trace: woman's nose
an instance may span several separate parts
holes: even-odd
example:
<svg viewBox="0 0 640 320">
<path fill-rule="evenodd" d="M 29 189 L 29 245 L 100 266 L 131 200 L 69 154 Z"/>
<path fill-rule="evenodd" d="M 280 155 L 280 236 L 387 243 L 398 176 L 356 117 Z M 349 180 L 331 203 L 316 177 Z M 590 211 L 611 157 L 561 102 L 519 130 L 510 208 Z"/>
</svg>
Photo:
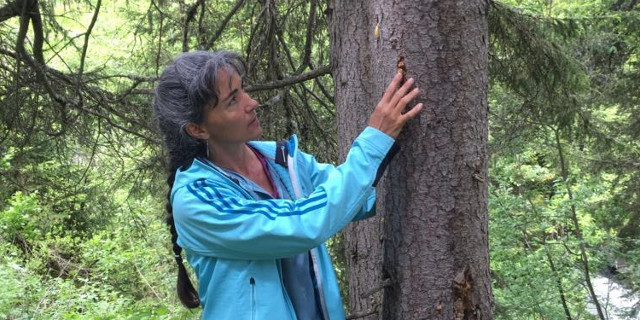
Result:
<svg viewBox="0 0 640 320">
<path fill-rule="evenodd" d="M 249 99 L 247 106 L 248 104 L 248 112 L 252 112 L 253 111 L 261 105 L 256 101 L 256 100 L 252 98 L 248 95 L 247 94 L 248 101 Z"/>
</svg>

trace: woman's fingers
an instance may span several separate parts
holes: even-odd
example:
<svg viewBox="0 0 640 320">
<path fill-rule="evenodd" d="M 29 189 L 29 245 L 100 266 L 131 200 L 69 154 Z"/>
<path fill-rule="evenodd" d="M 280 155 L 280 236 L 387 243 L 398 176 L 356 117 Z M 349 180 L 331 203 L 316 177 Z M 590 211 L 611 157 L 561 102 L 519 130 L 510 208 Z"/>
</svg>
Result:
<svg viewBox="0 0 640 320">
<path fill-rule="evenodd" d="M 405 123 L 409 120 L 413 118 L 422 110 L 424 106 L 423 103 L 420 103 L 415 106 L 402 115 L 402 119 L 403 123 Z"/>
<path fill-rule="evenodd" d="M 414 79 L 413 78 L 409 78 L 395 93 L 392 97 L 390 103 L 391 106 L 396 107 L 399 102 L 407 93 L 411 87 L 414 83 Z"/>
<path fill-rule="evenodd" d="M 404 110 L 405 106 L 417 96 L 420 92 L 419 88 L 414 88 L 412 91 L 402 97 L 398 103 L 397 102 L 396 108 L 401 109 L 399 110 Z"/>
<path fill-rule="evenodd" d="M 415 81 L 411 78 L 404 84 L 398 88 L 400 82 L 402 78 L 402 74 L 396 74 L 386 90 L 378 104 L 371 115 L 369 121 L 369 125 L 385 133 L 394 138 L 396 138 L 404 125 L 410 119 L 416 116 L 423 108 L 423 104 L 419 103 L 405 112 L 405 108 L 421 91 L 417 88 L 411 89 Z"/>
<path fill-rule="evenodd" d="M 401 79 L 402 79 L 402 75 L 398 72 L 394 77 L 391 82 L 388 86 L 383 95 L 382 100 L 386 102 L 391 100 L 394 95 L 396 92 Z"/>
</svg>

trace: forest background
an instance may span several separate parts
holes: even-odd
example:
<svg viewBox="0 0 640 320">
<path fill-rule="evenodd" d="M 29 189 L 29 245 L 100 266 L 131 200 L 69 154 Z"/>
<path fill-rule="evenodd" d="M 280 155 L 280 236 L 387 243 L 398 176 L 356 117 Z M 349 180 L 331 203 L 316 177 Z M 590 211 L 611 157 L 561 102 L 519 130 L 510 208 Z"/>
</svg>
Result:
<svg viewBox="0 0 640 320">
<path fill-rule="evenodd" d="M 273 0 L 253 1 L 132 1 L 12 0 L 0 5 L 0 288 L 0 319 L 198 319 L 200 313 L 182 308 L 175 293 L 175 265 L 170 248 L 169 233 L 163 221 L 166 192 L 165 159 L 150 109 L 154 82 L 164 65 L 179 52 L 197 49 L 213 50 L 228 49 L 242 53 L 248 62 L 247 91 L 266 105 L 259 110 L 267 139 L 283 139 L 297 132 L 306 150 L 334 164 L 338 159 L 333 84 L 330 72 L 328 22 L 331 11 L 328 1 Z M 489 103 L 490 125 L 490 257 L 496 319 L 597 319 L 590 313 L 585 274 L 613 280 L 631 294 L 640 291 L 640 60 L 640 13 L 637 0 L 506 0 L 490 2 L 490 82 Z M 639 303 L 619 310 L 604 296 L 600 302 L 612 319 L 639 319 Z M 339 275 L 345 275 L 339 236 L 331 240 Z M 582 245 L 587 250 L 588 266 L 580 255 Z"/>
</svg>

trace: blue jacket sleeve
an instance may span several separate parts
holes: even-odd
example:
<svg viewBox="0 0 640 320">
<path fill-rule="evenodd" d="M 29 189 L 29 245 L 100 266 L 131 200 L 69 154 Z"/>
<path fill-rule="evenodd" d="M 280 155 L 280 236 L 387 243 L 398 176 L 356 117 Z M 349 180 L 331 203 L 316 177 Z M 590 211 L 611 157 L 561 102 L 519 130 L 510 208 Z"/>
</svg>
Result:
<svg viewBox="0 0 640 320">
<path fill-rule="evenodd" d="M 178 234 L 178 244 L 182 247 L 198 254 L 228 259 L 269 259 L 287 257 L 303 252 L 318 246 L 349 223 L 360 212 L 362 207 L 369 202 L 377 170 L 395 140 L 385 134 L 368 126 L 354 142 L 344 163 L 329 171 L 324 182 L 320 183 L 308 197 L 295 200 L 278 199 L 266 200 L 248 200 L 241 196 L 233 186 L 213 184 L 210 180 L 202 179 L 174 190 L 172 197 L 173 214 Z"/>
<path fill-rule="evenodd" d="M 325 163 L 320 163 L 311 155 L 300 151 L 297 158 L 302 162 L 300 163 L 305 169 L 307 176 L 310 180 L 310 184 L 315 188 L 321 185 L 327 181 L 334 170 L 337 170 L 334 165 Z M 352 221 L 356 221 L 368 218 L 374 216 L 376 212 L 376 197 L 375 188 L 371 188 L 366 201 Z"/>
</svg>

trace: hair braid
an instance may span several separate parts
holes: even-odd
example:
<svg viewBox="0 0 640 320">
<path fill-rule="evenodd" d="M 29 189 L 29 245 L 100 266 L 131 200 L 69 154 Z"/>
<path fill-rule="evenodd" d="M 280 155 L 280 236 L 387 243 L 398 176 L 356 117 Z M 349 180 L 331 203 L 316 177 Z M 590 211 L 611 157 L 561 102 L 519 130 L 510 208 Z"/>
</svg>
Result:
<svg viewBox="0 0 640 320">
<path fill-rule="evenodd" d="M 171 192 L 175 179 L 175 169 L 169 175 L 167 182 L 169 186 L 169 190 L 167 194 L 166 213 L 166 223 L 170 228 L 172 247 L 175 260 L 178 266 L 177 291 L 178 296 L 182 304 L 188 308 L 196 308 L 200 306 L 200 301 L 196 290 L 190 280 L 181 255 L 182 248 L 177 243 L 177 237 L 178 237 L 174 221 L 171 200 Z"/>
</svg>

